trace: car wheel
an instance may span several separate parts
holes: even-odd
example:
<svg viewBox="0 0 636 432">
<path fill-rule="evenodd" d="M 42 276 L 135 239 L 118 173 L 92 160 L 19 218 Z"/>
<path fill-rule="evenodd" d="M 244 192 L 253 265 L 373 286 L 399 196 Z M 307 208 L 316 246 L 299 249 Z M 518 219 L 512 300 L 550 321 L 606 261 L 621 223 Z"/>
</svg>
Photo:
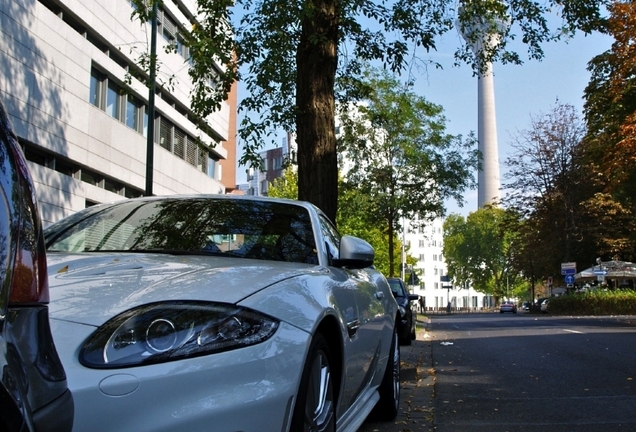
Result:
<svg viewBox="0 0 636 432">
<path fill-rule="evenodd" d="M 324 337 L 319 332 L 313 338 L 303 372 L 292 419 L 291 431 L 306 431 L 335 432 L 335 405 L 333 387 L 333 377 L 331 372 L 329 348 Z"/>
<path fill-rule="evenodd" d="M 381 385 L 379 387 L 379 392 L 380 398 L 375 407 L 373 413 L 375 418 L 384 421 L 392 421 L 397 415 L 399 406 L 400 392 L 400 352 L 397 331 L 394 335 L 387 365 Z"/>
</svg>

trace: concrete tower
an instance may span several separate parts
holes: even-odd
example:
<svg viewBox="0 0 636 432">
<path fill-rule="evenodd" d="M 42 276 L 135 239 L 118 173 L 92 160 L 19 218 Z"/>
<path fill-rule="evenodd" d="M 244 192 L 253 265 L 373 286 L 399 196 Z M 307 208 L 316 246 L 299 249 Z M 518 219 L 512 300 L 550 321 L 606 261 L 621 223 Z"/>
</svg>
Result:
<svg viewBox="0 0 636 432">
<path fill-rule="evenodd" d="M 478 207 L 482 207 L 486 204 L 496 204 L 500 199 L 500 178 L 495 106 L 494 85 L 491 62 L 486 62 L 481 68 L 481 72 L 478 78 L 478 148 L 482 155 L 482 166 L 478 173 Z M 498 31 L 506 27 L 507 23 L 494 19 L 485 19 L 476 17 L 470 25 L 457 23 L 458 29 L 478 59 L 478 53 L 484 49 L 493 48 L 499 41 Z"/>
</svg>

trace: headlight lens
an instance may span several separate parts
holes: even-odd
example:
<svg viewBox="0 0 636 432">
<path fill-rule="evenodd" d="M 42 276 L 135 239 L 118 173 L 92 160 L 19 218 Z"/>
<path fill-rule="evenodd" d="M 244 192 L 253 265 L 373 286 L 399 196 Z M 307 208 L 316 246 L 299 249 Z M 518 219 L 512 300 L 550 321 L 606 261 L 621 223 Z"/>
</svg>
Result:
<svg viewBox="0 0 636 432">
<path fill-rule="evenodd" d="M 249 309 L 227 304 L 187 301 L 148 304 L 129 310 L 108 321 L 87 339 L 80 350 L 79 360 L 85 366 L 93 368 L 119 368 L 171 361 L 183 358 L 209 354 L 257 344 L 266 340 L 273 335 L 278 327 L 279 321 Z"/>
</svg>

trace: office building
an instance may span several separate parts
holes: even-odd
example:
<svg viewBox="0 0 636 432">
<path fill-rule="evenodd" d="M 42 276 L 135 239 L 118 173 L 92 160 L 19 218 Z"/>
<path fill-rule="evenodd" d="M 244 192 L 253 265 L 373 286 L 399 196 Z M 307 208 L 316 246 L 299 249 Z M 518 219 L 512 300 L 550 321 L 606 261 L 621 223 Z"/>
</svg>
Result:
<svg viewBox="0 0 636 432">
<path fill-rule="evenodd" d="M 149 50 L 151 26 L 132 19 L 133 4 L 128 0 L 0 0 L 1 37 L 0 42 L 0 97 L 6 106 L 28 160 L 35 181 L 40 208 L 45 225 L 90 205 L 143 195 L 146 191 L 147 137 L 152 123 L 148 117 L 148 89 L 144 82 L 144 71 L 139 65 L 141 55 Z M 188 75 L 189 55 L 180 34 L 192 25 L 196 12 L 196 0 L 164 0 L 159 8 L 157 20 L 157 41 L 158 67 L 154 125 L 153 194 L 226 193 L 235 191 L 236 141 L 236 88 L 219 111 L 208 117 L 205 127 L 198 123 L 190 109 L 191 82 Z M 173 43 L 177 52 L 167 54 L 164 47 Z"/>
</svg>

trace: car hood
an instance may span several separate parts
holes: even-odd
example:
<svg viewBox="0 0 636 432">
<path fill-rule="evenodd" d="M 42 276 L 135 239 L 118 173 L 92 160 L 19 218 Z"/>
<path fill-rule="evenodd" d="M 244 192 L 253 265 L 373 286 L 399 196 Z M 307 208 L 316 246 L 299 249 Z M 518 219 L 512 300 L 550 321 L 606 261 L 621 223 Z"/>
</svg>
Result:
<svg viewBox="0 0 636 432">
<path fill-rule="evenodd" d="M 314 272 L 325 272 L 325 268 L 303 264 L 234 258 L 189 255 L 102 253 L 81 254 L 47 253 L 50 295 L 49 313 L 51 318 L 98 326 L 114 316 L 135 306 L 159 301 L 176 300 L 198 300 L 237 303 L 264 288 L 283 280 Z"/>
</svg>

